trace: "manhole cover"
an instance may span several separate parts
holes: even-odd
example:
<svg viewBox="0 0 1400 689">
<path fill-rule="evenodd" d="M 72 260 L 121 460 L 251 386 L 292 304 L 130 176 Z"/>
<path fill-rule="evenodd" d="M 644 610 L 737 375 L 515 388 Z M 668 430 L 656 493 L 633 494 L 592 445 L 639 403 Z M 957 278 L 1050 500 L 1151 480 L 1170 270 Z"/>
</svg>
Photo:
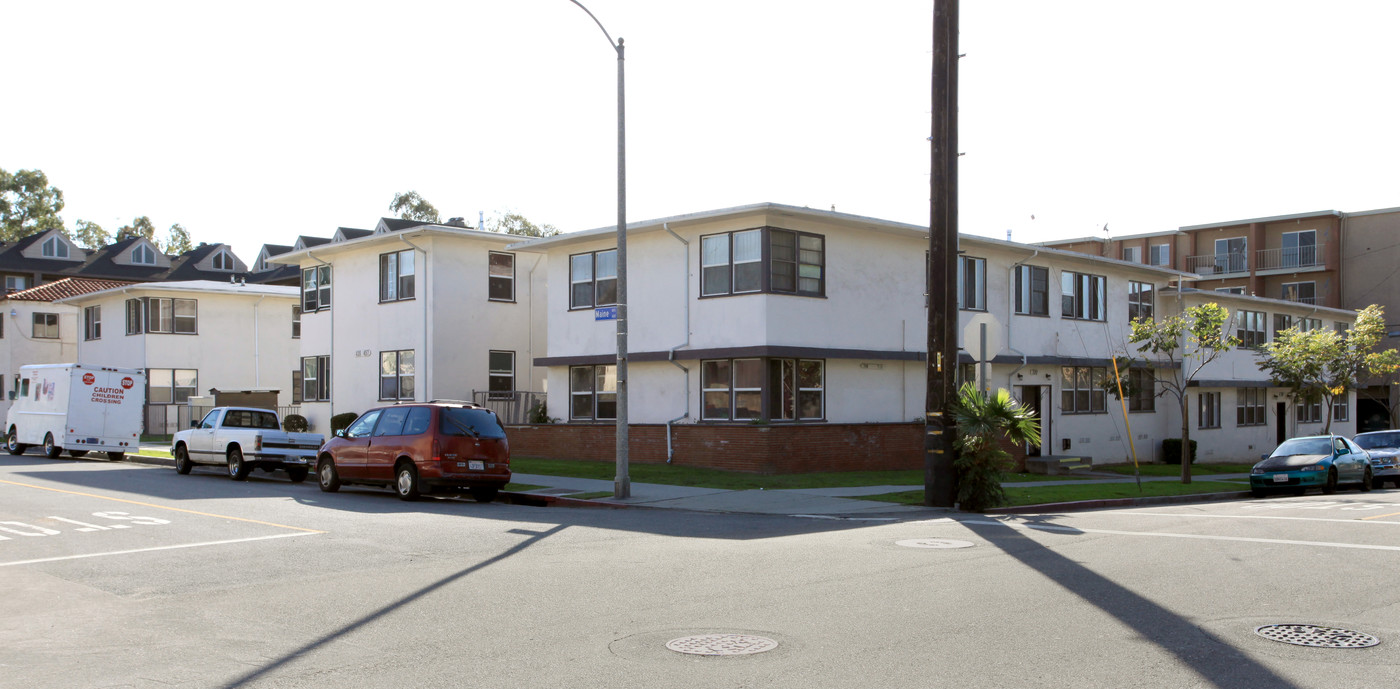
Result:
<svg viewBox="0 0 1400 689">
<path fill-rule="evenodd" d="M 742 634 L 705 634 L 683 637 L 671 640 L 665 645 L 668 649 L 681 653 L 694 655 L 715 656 L 750 655 L 777 649 L 778 643 L 771 639 L 759 636 Z"/>
<path fill-rule="evenodd" d="M 1277 624 L 1261 626 L 1255 629 L 1255 633 L 1267 639 L 1289 644 L 1313 647 L 1334 648 L 1363 648 L 1375 646 L 1380 643 L 1379 639 L 1366 633 L 1343 629 L 1304 624 Z"/>
<path fill-rule="evenodd" d="M 953 549 L 974 547 L 974 543 L 959 540 L 932 538 L 914 539 L 897 541 L 895 545 L 914 548 L 939 549 Z"/>
</svg>

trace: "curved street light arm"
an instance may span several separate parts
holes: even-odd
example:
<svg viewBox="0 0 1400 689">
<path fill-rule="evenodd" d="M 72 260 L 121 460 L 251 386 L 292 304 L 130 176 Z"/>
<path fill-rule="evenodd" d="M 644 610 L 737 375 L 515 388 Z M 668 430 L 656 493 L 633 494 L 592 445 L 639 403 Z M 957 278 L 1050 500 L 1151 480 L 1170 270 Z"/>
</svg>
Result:
<svg viewBox="0 0 1400 689">
<path fill-rule="evenodd" d="M 581 8 L 598 26 L 605 36 L 610 45 L 620 53 L 622 49 L 622 39 L 614 41 L 606 29 L 596 17 L 586 7 L 576 0 L 569 0 L 574 4 Z"/>
</svg>

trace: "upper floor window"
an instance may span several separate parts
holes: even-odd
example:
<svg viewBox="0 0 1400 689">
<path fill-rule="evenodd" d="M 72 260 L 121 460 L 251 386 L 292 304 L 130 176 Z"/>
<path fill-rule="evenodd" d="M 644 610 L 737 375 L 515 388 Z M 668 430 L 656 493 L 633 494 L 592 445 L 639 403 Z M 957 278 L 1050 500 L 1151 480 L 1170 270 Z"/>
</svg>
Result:
<svg viewBox="0 0 1400 689">
<path fill-rule="evenodd" d="M 414 250 L 409 249 L 393 253 L 381 254 L 379 258 L 379 302 L 387 302 L 413 299 L 415 290 L 414 277 Z"/>
<path fill-rule="evenodd" d="M 809 296 L 823 296 L 825 286 L 825 245 L 823 236 L 773 228 L 758 228 L 704 236 L 701 240 L 701 297 L 762 292 L 785 293 Z"/>
<path fill-rule="evenodd" d="M 1300 282 L 1298 283 L 1286 283 L 1282 285 L 1282 299 L 1301 303 L 1312 304 L 1316 303 L 1315 282 Z"/>
<path fill-rule="evenodd" d="M 515 301 L 515 283 L 514 254 L 498 252 L 489 252 L 488 257 L 489 270 L 488 285 L 488 299 L 492 301 L 500 301 L 511 302 Z"/>
<path fill-rule="evenodd" d="M 41 247 L 41 256 L 48 258 L 69 258 L 70 254 L 70 250 L 68 245 L 59 235 L 55 235 L 44 241 Z"/>
<path fill-rule="evenodd" d="M 1257 348 L 1263 346 L 1266 341 L 1266 314 L 1262 312 L 1243 310 L 1238 312 L 1238 324 L 1237 335 L 1243 348 Z"/>
<path fill-rule="evenodd" d="M 145 244 L 139 244 L 131 251 L 131 260 L 133 264 L 150 265 L 154 265 L 156 262 L 154 250 L 149 246 Z"/>
<path fill-rule="evenodd" d="M 571 289 L 570 308 L 575 309 L 589 308 L 616 304 L 617 286 L 617 253 L 615 249 L 571 255 L 570 260 L 570 285 Z"/>
<path fill-rule="evenodd" d="M 12 276 L 5 276 L 5 289 L 7 294 L 26 289 L 28 285 L 28 281 L 26 276 Z"/>
<path fill-rule="evenodd" d="M 1171 245 L 1165 243 L 1150 246 L 1150 264 L 1156 266 L 1169 266 L 1171 262 Z"/>
<path fill-rule="evenodd" d="M 1063 318 L 1086 320 L 1105 320 L 1106 278 L 1101 276 L 1062 271 L 1062 314 Z"/>
<path fill-rule="evenodd" d="M 213 256 L 212 263 L 212 267 L 216 270 L 227 271 L 231 271 L 235 269 L 235 265 L 232 255 L 228 252 L 224 250 L 220 250 Z"/>
<path fill-rule="evenodd" d="M 1133 246 L 1128 247 L 1123 247 L 1122 252 L 1122 260 L 1129 262 L 1137 263 L 1141 263 L 1141 247 Z"/>
<path fill-rule="evenodd" d="M 101 338 L 101 306 L 92 306 L 84 308 L 84 336 L 85 340 L 97 340 Z"/>
<path fill-rule="evenodd" d="M 1303 230 L 1305 231 L 1286 232 L 1282 233 L 1282 249 L 1280 259 L 1281 267 L 1285 268 L 1308 267 L 1320 264 L 1317 248 L 1316 230 Z"/>
<path fill-rule="evenodd" d="M 197 334 L 197 300 L 147 297 L 126 300 L 127 335 L 149 333 Z"/>
<path fill-rule="evenodd" d="M 1015 284 L 1015 313 L 1027 315 L 1048 316 L 1048 269 L 1040 266 L 1020 265 L 1015 268 L 1014 278 Z"/>
<path fill-rule="evenodd" d="M 325 265 L 302 270 L 303 312 L 314 312 L 331 307 L 331 266 Z"/>
<path fill-rule="evenodd" d="M 957 300 L 960 309 L 969 310 L 986 310 L 986 259 L 961 256 L 958 262 Z"/>
<path fill-rule="evenodd" d="M 1154 319 L 1154 287 L 1152 283 L 1133 281 L 1129 281 L 1128 314 L 1130 321 L 1140 318 L 1150 320 Z"/>
<path fill-rule="evenodd" d="M 59 321 L 58 314 L 50 313 L 33 313 L 33 326 L 32 337 L 35 339 L 57 339 L 60 337 L 59 332 Z"/>
<path fill-rule="evenodd" d="M 1245 288 L 1242 286 L 1236 286 L 1230 287 L 1215 288 L 1214 291 L 1222 293 L 1234 294 L 1241 295 L 1245 294 Z"/>
</svg>

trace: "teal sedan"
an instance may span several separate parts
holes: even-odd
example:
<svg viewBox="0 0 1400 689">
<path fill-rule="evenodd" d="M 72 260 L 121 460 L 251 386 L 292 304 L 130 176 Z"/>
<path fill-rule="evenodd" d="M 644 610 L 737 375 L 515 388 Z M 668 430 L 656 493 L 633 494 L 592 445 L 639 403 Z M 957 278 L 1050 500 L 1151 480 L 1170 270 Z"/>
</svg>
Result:
<svg viewBox="0 0 1400 689">
<path fill-rule="evenodd" d="M 1357 483 L 1361 491 L 1371 491 L 1373 479 L 1370 457 L 1366 451 L 1344 436 L 1325 435 L 1289 439 L 1278 447 L 1270 456 L 1253 466 L 1250 478 L 1251 492 L 1254 497 L 1262 497 L 1271 492 L 1285 490 L 1301 494 L 1308 488 L 1320 488 L 1325 495 L 1335 493 L 1340 483 Z"/>
</svg>

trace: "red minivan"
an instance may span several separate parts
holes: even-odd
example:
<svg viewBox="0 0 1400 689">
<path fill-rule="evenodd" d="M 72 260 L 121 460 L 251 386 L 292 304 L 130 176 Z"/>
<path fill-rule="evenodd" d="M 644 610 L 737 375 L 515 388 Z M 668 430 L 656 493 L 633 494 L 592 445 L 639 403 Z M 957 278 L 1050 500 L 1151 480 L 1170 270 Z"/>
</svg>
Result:
<svg viewBox="0 0 1400 689">
<path fill-rule="evenodd" d="M 368 410 L 321 448 L 316 469 L 321 491 L 332 492 L 347 484 L 392 486 L 403 500 L 413 500 L 427 492 L 468 492 L 479 502 L 491 502 L 511 478 L 508 441 L 502 426 L 493 411 L 472 403 L 435 401 L 426 403 L 403 403 Z"/>
</svg>

